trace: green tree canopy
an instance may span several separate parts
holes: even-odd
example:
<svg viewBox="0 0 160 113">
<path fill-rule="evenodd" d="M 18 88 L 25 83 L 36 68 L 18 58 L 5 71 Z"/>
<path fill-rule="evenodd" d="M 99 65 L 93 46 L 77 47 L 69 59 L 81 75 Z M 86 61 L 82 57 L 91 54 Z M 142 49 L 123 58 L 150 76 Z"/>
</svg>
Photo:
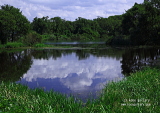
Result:
<svg viewBox="0 0 160 113">
<path fill-rule="evenodd" d="M 39 18 L 35 17 L 32 23 L 31 22 L 32 28 L 33 30 L 42 35 L 42 34 L 47 33 L 49 33 L 49 27 L 50 29 L 49 22 L 48 18 L 49 18 L 48 16 L 46 17 Z"/>
<path fill-rule="evenodd" d="M 5 44 L 7 41 L 7 36 L 8 38 L 12 30 L 13 31 L 15 29 L 16 21 L 14 20 L 14 16 L 9 13 L 10 12 L 5 12 L 1 10 L 0 11 L 0 40 L 2 44 Z"/>
<path fill-rule="evenodd" d="M 122 29 L 123 27 L 123 34 L 129 36 L 130 39 L 133 45 L 146 45 L 151 44 L 149 45 L 158 44 L 160 41 L 159 37 L 160 35 L 160 31 L 159 33 L 160 27 L 159 23 L 158 25 L 160 18 L 160 10 L 153 6 L 156 6 L 151 3 L 151 2 L 145 1 L 143 4 L 139 4 L 135 3 L 135 5 L 131 8 L 129 10 L 128 9 L 124 15 L 123 13 Z"/>
<path fill-rule="evenodd" d="M 0 12 L 0 30 L 1 36 L 0 36 L 1 38 L 0 39 L 2 44 L 3 44 L 7 43 L 7 39 L 9 41 L 15 41 L 20 37 L 26 34 L 27 34 L 30 29 L 30 23 L 24 15 L 22 15 L 22 11 L 21 13 L 20 9 L 14 7 L 9 5 L 3 5 L 2 7 L 1 5 Z"/>
</svg>

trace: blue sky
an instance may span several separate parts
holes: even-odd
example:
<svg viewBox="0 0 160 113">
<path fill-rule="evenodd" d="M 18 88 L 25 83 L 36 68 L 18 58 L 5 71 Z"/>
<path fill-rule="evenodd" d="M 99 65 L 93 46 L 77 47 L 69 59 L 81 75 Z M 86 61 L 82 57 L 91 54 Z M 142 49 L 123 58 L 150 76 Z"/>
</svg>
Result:
<svg viewBox="0 0 160 113">
<path fill-rule="evenodd" d="M 20 9 L 27 18 L 31 21 L 34 19 L 32 18 L 38 17 L 49 16 L 50 18 L 58 16 L 62 18 L 63 19 L 73 21 L 77 18 L 80 17 L 88 19 L 93 19 L 98 17 L 98 16 L 106 18 L 106 17 L 115 15 L 119 15 L 125 13 L 125 10 L 127 10 L 133 6 L 135 2 L 140 3 L 141 3 L 145 0 L 0 0 L 0 5 L 8 4 Z"/>
</svg>

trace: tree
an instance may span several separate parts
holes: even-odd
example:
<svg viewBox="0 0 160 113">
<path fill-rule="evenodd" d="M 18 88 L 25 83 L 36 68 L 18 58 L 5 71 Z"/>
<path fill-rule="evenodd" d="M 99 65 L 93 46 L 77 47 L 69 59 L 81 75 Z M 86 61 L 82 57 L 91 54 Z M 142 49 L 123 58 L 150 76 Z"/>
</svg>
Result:
<svg viewBox="0 0 160 113">
<path fill-rule="evenodd" d="M 97 29 L 99 27 L 97 22 L 95 21 L 94 21 L 80 17 L 79 16 L 76 20 L 75 22 L 74 20 L 74 34 L 76 34 L 81 35 L 79 36 L 81 37 L 76 39 L 85 40 L 95 40 L 95 39 L 100 37 L 98 32 Z"/>
<path fill-rule="evenodd" d="M 0 40 L 2 44 L 8 43 L 7 42 L 9 35 L 10 37 L 11 31 L 13 31 L 15 28 L 16 21 L 14 20 L 14 16 L 7 12 L 5 12 L 1 10 L 0 11 Z"/>
<path fill-rule="evenodd" d="M 30 29 L 30 24 L 26 17 L 24 16 L 20 10 L 20 9 L 14 7 L 9 5 L 3 5 L 5 6 L 1 6 L 0 13 L 0 25 L 1 39 L 1 43 L 3 44 L 7 43 L 7 37 L 8 39 L 8 40 L 13 42 L 14 41 L 15 41 L 20 37 L 26 34 L 27 34 Z"/>
<path fill-rule="evenodd" d="M 149 3 L 154 7 L 158 9 L 160 9 L 160 0 L 144 0 L 144 4 Z"/>
<path fill-rule="evenodd" d="M 149 39 L 148 42 L 152 42 L 152 44 L 154 44 L 158 45 L 160 42 L 160 24 L 158 24 L 160 20 L 160 1 L 158 0 L 148 0 L 148 2 L 144 2 L 145 9 L 146 11 L 146 15 L 145 13 L 144 18 L 146 18 L 145 20 L 147 24 L 146 28 L 144 29 L 148 29 L 146 31 Z M 144 22 L 143 20 L 142 22 Z"/>
<path fill-rule="evenodd" d="M 115 36 L 119 35 L 120 32 L 121 34 L 121 27 L 122 19 L 123 19 L 122 15 L 114 15 L 116 16 L 111 16 L 107 18 L 107 27 L 108 35 L 112 36 L 116 37 Z"/>
<path fill-rule="evenodd" d="M 102 39 L 107 38 L 108 38 L 108 33 L 107 22 L 107 18 L 99 17 L 93 20 L 98 23 L 97 27 L 99 28 L 97 30 L 100 35 L 100 38 L 104 38 Z"/>
<path fill-rule="evenodd" d="M 61 17 L 55 17 L 50 19 L 52 32 L 53 33 L 57 36 L 65 34 L 64 33 L 64 26 L 65 20 L 61 19 Z"/>
<path fill-rule="evenodd" d="M 65 21 L 64 23 L 64 27 L 65 31 L 64 29 L 64 34 L 69 37 L 72 35 L 74 31 L 73 22 L 69 21 Z"/>
<path fill-rule="evenodd" d="M 42 34 L 47 33 L 51 32 L 50 31 L 49 18 L 48 20 L 49 17 L 48 16 L 46 17 L 39 18 L 35 17 L 32 23 L 31 22 L 32 28 L 33 30 L 42 35 Z"/>
<path fill-rule="evenodd" d="M 131 8 L 129 10 L 128 9 L 124 15 L 123 13 L 123 18 L 124 18 L 122 22 L 123 34 L 129 36 L 130 39 L 133 45 L 150 45 L 159 44 L 160 40 L 159 35 L 160 37 L 160 25 L 158 24 L 160 19 L 160 10 L 153 5 L 152 2 L 145 1 L 143 4 L 139 4 L 135 3 L 135 5 Z"/>
<path fill-rule="evenodd" d="M 25 38 L 23 39 L 23 43 L 29 46 L 32 46 L 38 43 L 41 43 L 42 41 L 42 36 L 36 32 L 35 31 L 31 31 L 33 32 L 29 32 L 26 36 L 25 34 Z"/>
<path fill-rule="evenodd" d="M 130 40 L 131 40 L 132 44 L 136 45 L 140 45 L 145 43 L 145 38 L 146 38 L 144 33 L 143 32 L 145 28 L 143 27 L 146 27 L 146 23 L 143 22 L 143 25 L 139 25 L 142 24 L 140 21 L 142 18 L 144 14 L 145 16 L 145 8 L 143 4 L 139 4 L 135 3 L 133 7 L 128 10 L 127 10 L 125 14 L 123 14 L 122 29 L 123 34 L 129 36 Z M 143 21 L 145 21 L 145 18 L 143 18 Z"/>
</svg>

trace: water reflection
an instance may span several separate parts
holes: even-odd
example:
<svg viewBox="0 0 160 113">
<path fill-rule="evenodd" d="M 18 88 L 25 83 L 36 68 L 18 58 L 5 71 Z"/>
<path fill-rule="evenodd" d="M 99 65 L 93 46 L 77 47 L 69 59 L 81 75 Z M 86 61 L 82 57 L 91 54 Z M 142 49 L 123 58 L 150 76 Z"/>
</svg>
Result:
<svg viewBox="0 0 160 113">
<path fill-rule="evenodd" d="M 105 44 L 105 42 L 47 42 L 44 44 L 60 44 L 65 45 L 63 44 L 72 45 L 85 44 Z"/>
<path fill-rule="evenodd" d="M 146 66 L 159 67 L 160 65 L 160 49 L 156 48 L 142 48 L 140 49 L 130 49 L 125 52 L 122 56 L 122 62 L 121 60 L 122 66 L 122 73 L 125 75 L 129 75 L 129 73 L 132 73 L 136 71 L 141 69 Z"/>
<path fill-rule="evenodd" d="M 57 46 L 61 46 L 61 47 L 65 46 L 76 47 L 89 48 L 106 48 L 106 46 L 105 42 L 54 42 L 48 41 L 50 42 L 45 42 L 45 44 Z"/>
<path fill-rule="evenodd" d="M 113 80 L 119 80 L 123 79 L 124 75 L 127 76 L 130 72 L 134 72 L 140 69 L 144 66 L 160 66 L 160 53 L 159 49 L 155 48 L 135 49 L 121 49 L 111 48 L 109 49 L 88 49 L 60 50 L 48 49 L 40 50 L 36 50 L 30 49 L 18 52 L 0 52 L 0 81 L 13 81 L 13 82 L 17 81 L 17 83 L 25 84 L 31 88 L 35 88 L 37 87 L 42 88 L 47 91 L 52 89 L 59 92 L 67 94 L 73 93 L 71 94 L 77 95 L 82 98 L 86 98 L 90 91 L 94 96 L 96 91 L 100 91 L 108 81 Z"/>
<path fill-rule="evenodd" d="M 30 53 L 26 51 L 21 51 L 19 52 L 10 52 L 12 53 L 2 52 L 0 54 L 0 82 L 3 81 L 15 81 L 13 82 L 20 80 L 20 79 L 23 75 L 23 74 L 27 72 L 32 64 L 31 56 L 27 53 Z"/>
<path fill-rule="evenodd" d="M 37 87 L 43 87 L 47 90 L 53 89 L 58 91 L 58 90 L 63 93 L 66 93 L 67 88 L 69 90 L 67 91 L 77 94 L 87 93 L 95 91 L 99 91 L 102 87 L 102 83 L 106 84 L 106 81 L 111 80 L 114 78 L 118 78 L 120 79 L 123 77 L 121 73 L 120 60 L 114 59 L 116 58 L 102 57 L 96 57 L 88 53 L 88 57 L 85 55 L 84 57 L 82 53 L 80 56 L 78 56 L 77 52 L 73 52 L 67 55 L 62 53 L 61 57 L 55 59 L 55 58 L 51 57 L 47 59 L 33 59 L 33 63 L 30 69 L 26 74 L 24 74 L 22 79 L 25 83 L 29 84 L 35 82 L 34 85 L 31 86 L 32 88 Z M 57 85 L 63 87 L 59 89 L 55 89 L 60 88 L 54 85 L 54 79 L 58 80 Z M 50 85 L 48 85 L 49 81 L 48 83 L 46 80 L 50 81 Z M 83 60 L 81 57 L 82 54 Z M 39 82 L 42 81 L 44 82 Z"/>
</svg>

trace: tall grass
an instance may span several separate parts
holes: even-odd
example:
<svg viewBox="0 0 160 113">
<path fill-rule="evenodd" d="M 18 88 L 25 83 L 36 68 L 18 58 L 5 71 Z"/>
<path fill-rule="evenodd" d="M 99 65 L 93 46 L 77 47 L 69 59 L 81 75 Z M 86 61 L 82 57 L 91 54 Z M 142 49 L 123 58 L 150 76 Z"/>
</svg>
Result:
<svg viewBox="0 0 160 113">
<path fill-rule="evenodd" d="M 109 83 L 104 89 L 101 96 L 97 99 L 93 101 L 89 100 L 85 103 L 79 100 L 80 101 L 75 101 L 73 97 L 66 97 L 63 95 L 52 91 L 48 92 L 44 92 L 43 90 L 39 89 L 35 89 L 33 90 L 29 89 L 25 86 L 19 85 L 21 84 L 10 83 L 6 83 L 2 82 L 0 85 L 0 111 L 5 112 L 11 112 L 16 113 L 20 112 L 24 113 L 28 112 L 41 113 L 159 113 L 160 111 L 159 105 L 160 99 L 160 70 L 156 69 L 151 69 L 147 68 L 147 69 L 131 74 L 131 76 L 123 80 L 116 83 L 112 82 Z"/>
<path fill-rule="evenodd" d="M 160 70 L 156 69 L 151 69 L 147 68 L 143 70 L 132 74 L 131 75 L 131 76 L 117 83 L 115 83 L 113 82 L 106 86 L 106 87 L 103 91 L 103 93 L 100 99 L 101 104 L 105 105 L 105 110 L 110 111 L 108 112 L 125 113 L 123 112 L 130 113 L 140 113 L 138 112 L 145 113 L 156 113 L 160 112 L 160 106 L 159 108 L 160 102 Z"/>
<path fill-rule="evenodd" d="M 9 83 L 3 83 L 2 81 L 0 88 L 0 110 L 4 112 L 4 111 L 6 112 L 7 111 L 16 113 L 20 112 L 24 113 L 25 112 L 44 113 L 42 112 L 51 113 L 56 112 L 54 113 L 63 112 L 74 112 L 74 110 L 81 112 L 78 108 L 80 107 L 80 103 L 76 102 L 78 103 L 75 102 L 73 97 L 66 98 L 64 95 L 53 92 L 52 91 L 44 93 L 45 92 L 41 89 L 30 90 L 25 86 L 19 85 L 21 84 Z"/>
</svg>

